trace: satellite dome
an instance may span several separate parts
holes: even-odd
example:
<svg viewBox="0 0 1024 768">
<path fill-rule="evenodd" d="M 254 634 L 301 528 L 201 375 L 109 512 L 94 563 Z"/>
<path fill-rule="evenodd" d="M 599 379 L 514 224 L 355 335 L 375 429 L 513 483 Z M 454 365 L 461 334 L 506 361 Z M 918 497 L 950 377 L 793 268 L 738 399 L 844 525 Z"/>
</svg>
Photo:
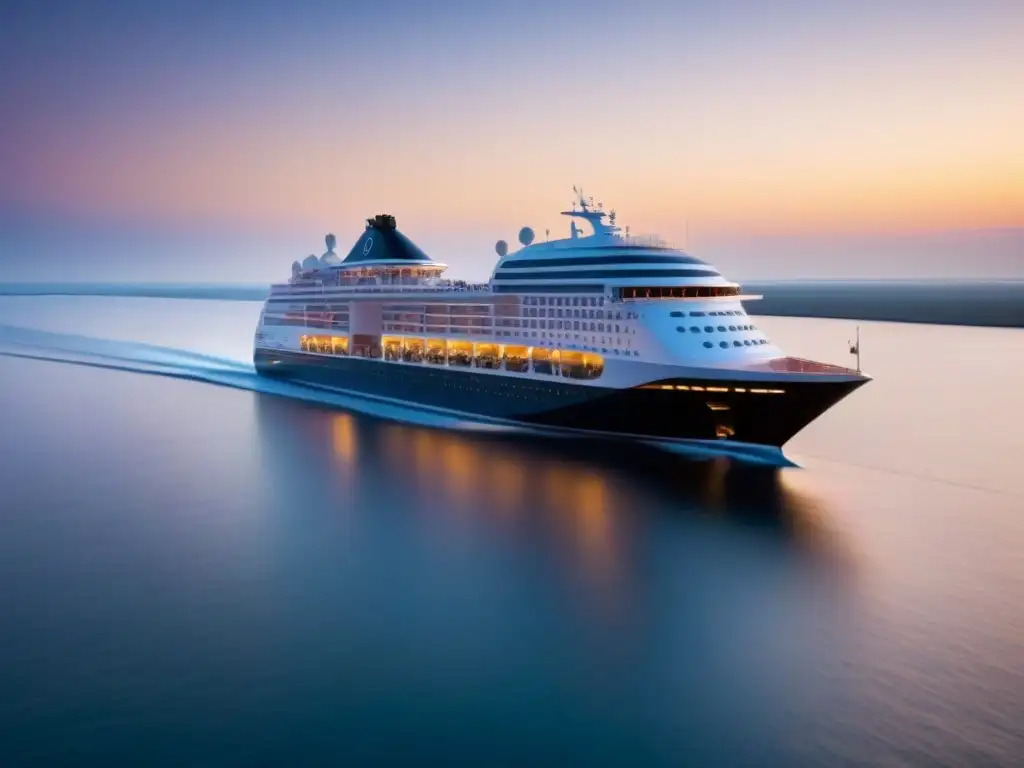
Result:
<svg viewBox="0 0 1024 768">
<path fill-rule="evenodd" d="M 292 274 L 294 276 L 298 276 L 302 270 L 302 266 L 299 261 L 294 261 L 291 268 Z"/>
<path fill-rule="evenodd" d="M 535 235 L 533 230 L 529 227 L 523 227 L 518 234 L 519 242 L 524 246 L 528 246 L 533 242 Z"/>
<path fill-rule="evenodd" d="M 316 255 L 310 255 L 303 260 L 302 265 L 303 270 L 313 270 L 318 269 L 320 265 L 320 261 Z"/>
<path fill-rule="evenodd" d="M 495 246 L 495 251 L 500 258 L 504 258 L 508 252 L 508 246 L 507 242 L 503 240 L 498 240 Z"/>
</svg>

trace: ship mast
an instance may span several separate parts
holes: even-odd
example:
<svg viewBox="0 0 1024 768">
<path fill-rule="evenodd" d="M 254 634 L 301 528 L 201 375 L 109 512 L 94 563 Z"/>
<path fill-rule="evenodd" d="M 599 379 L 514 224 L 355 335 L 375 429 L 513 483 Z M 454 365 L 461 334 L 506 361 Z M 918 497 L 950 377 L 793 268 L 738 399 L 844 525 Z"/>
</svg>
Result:
<svg viewBox="0 0 1024 768">
<path fill-rule="evenodd" d="M 615 223 L 615 216 L 614 211 L 610 218 L 610 222 L 605 224 L 604 219 L 607 215 L 603 209 L 603 203 L 595 203 L 593 196 L 589 198 L 584 196 L 583 190 L 574 186 L 573 191 L 576 198 L 570 211 L 562 211 L 561 215 L 573 218 L 585 219 L 592 227 L 594 235 L 612 235 L 618 232 L 619 228 Z M 572 222 L 571 231 L 571 239 L 576 239 L 582 231 L 575 226 L 575 222 Z"/>
</svg>

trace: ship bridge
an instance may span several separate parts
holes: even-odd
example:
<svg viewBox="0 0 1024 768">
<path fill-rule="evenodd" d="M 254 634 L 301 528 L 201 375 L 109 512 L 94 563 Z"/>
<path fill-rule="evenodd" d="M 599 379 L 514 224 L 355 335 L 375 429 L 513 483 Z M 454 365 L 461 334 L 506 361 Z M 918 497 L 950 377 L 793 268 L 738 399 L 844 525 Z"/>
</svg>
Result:
<svg viewBox="0 0 1024 768">
<path fill-rule="evenodd" d="M 727 280 L 711 265 L 670 245 L 656 236 L 634 236 L 620 230 L 615 221 L 615 212 L 606 213 L 600 203 L 596 204 L 574 188 L 578 198 L 571 210 L 560 213 L 571 219 L 569 238 L 534 243 L 534 232 L 528 226 L 521 230 L 519 240 L 523 248 L 510 254 L 502 241 L 497 246 L 499 259 L 491 278 L 492 289 L 499 293 L 541 292 L 546 293 L 605 293 L 617 299 L 737 297 L 740 286 Z"/>
</svg>

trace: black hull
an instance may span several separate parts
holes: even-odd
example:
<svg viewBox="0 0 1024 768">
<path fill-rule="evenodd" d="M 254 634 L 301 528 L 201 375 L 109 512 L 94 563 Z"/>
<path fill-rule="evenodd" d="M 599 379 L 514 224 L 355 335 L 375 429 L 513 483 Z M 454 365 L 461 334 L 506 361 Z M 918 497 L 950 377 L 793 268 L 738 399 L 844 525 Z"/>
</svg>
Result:
<svg viewBox="0 0 1024 768">
<path fill-rule="evenodd" d="M 750 381 L 695 379 L 669 379 L 654 381 L 643 387 L 616 389 L 567 382 L 563 379 L 522 378 L 424 364 L 408 365 L 359 358 L 315 356 L 278 351 L 257 350 L 253 359 L 258 372 L 268 376 L 379 397 L 493 419 L 509 420 L 529 425 L 660 440 L 721 440 L 781 448 L 793 435 L 866 381 Z M 730 388 L 729 392 L 687 391 L 657 388 L 650 385 L 692 385 Z M 753 394 L 749 389 L 784 389 L 783 394 Z M 749 390 L 743 394 L 732 391 L 738 385 Z"/>
</svg>

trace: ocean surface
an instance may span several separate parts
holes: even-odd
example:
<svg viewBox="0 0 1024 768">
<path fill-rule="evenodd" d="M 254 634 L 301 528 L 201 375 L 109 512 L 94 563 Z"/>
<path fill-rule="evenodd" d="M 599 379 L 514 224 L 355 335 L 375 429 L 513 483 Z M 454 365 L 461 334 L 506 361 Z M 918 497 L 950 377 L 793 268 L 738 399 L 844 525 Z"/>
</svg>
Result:
<svg viewBox="0 0 1024 768">
<path fill-rule="evenodd" d="M 1016 766 L 1024 754 L 1024 330 L 861 322 L 864 369 L 876 379 L 809 426 L 785 448 L 793 468 L 742 465 L 723 458 L 696 461 L 650 448 L 553 438 L 468 424 L 257 379 L 249 362 L 258 302 L 108 297 L 2 297 L 0 318 L 0 766 L 125 765 L 163 766 L 437 764 Z M 847 364 L 853 321 L 764 317 L 757 322 L 791 354 Z"/>
</svg>

